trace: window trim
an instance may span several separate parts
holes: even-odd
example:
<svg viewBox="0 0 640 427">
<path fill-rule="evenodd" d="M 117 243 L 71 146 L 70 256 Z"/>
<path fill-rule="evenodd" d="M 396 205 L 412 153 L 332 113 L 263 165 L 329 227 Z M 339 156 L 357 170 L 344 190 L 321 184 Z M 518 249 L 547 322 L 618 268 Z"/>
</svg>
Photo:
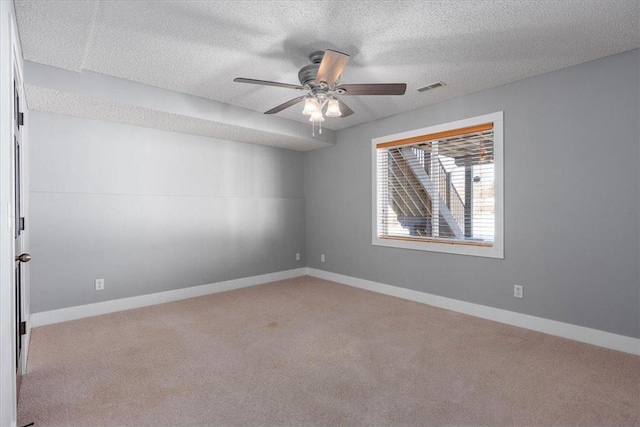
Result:
<svg viewBox="0 0 640 427">
<path fill-rule="evenodd" d="M 460 120 L 380 137 L 372 139 L 371 151 L 372 179 L 372 245 L 414 250 L 418 250 L 463 255 L 504 259 L 504 150 L 503 127 L 503 111 L 497 112 Z M 415 144 L 411 139 L 438 133 L 485 124 L 493 122 L 494 136 L 494 181 L 495 207 L 495 239 L 491 247 L 463 242 L 454 242 L 417 241 L 410 239 L 398 238 L 378 237 L 377 232 L 378 225 L 377 162 L 377 145 L 387 143 L 404 140 L 410 140 L 405 145 Z"/>
</svg>

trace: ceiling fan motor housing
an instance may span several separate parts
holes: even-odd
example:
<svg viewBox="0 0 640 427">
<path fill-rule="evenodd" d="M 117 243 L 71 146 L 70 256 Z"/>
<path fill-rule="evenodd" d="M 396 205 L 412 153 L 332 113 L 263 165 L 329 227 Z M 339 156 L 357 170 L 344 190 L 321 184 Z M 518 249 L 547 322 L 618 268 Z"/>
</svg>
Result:
<svg viewBox="0 0 640 427">
<path fill-rule="evenodd" d="M 298 74 L 299 80 L 302 86 L 309 86 L 313 88 L 314 86 L 318 86 L 316 82 L 315 82 L 317 74 L 325 52 L 323 51 L 315 51 L 309 55 L 309 60 L 312 63 L 301 68 Z"/>
<path fill-rule="evenodd" d="M 315 80 L 317 75 L 320 64 L 310 64 L 301 68 L 298 74 L 299 80 L 302 86 L 312 86 L 310 87 L 317 86 Z"/>
</svg>

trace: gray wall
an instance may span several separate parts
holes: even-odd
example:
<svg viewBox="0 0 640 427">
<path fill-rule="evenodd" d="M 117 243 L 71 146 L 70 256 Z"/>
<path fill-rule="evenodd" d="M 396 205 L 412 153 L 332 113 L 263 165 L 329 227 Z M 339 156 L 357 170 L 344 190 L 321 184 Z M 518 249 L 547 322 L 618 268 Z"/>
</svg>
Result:
<svg viewBox="0 0 640 427">
<path fill-rule="evenodd" d="M 38 112 L 31 112 L 29 119 L 30 144 L 31 260 L 32 312 L 36 312 L 205 284 L 305 266 L 305 204 L 303 190 L 303 154 L 292 151 Z M 105 278 L 105 291 L 96 293 L 93 289 L 96 278 Z M 295 252 L 302 252 L 303 260 L 295 262 Z"/>
<path fill-rule="evenodd" d="M 640 336 L 639 281 L 638 261 L 640 257 L 639 189 L 640 181 L 639 146 L 640 84 L 639 51 L 635 50 L 412 111 L 338 132 L 338 145 L 305 153 L 308 266 L 342 274 L 634 337 Z M 371 246 L 371 223 L 372 215 L 370 151 L 372 138 L 502 110 L 504 114 L 505 166 L 505 259 L 501 260 Z M 513 299 L 513 284 L 524 284 L 524 299 Z M 320 254 L 326 254 L 326 263 L 320 263 Z"/>
</svg>

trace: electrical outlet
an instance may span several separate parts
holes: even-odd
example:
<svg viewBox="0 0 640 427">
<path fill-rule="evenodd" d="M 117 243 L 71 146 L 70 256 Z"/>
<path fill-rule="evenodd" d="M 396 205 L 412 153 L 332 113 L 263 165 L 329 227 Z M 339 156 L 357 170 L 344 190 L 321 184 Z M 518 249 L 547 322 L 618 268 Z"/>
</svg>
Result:
<svg viewBox="0 0 640 427">
<path fill-rule="evenodd" d="M 325 261 L 325 255 L 323 254 L 322 255 L 321 253 L 320 260 L 323 264 Z"/>
<path fill-rule="evenodd" d="M 296 261 L 300 261 L 301 257 L 300 253 L 296 253 Z"/>
<path fill-rule="evenodd" d="M 514 285 L 514 297 L 519 298 L 523 298 L 523 286 L 521 285 Z"/>
<path fill-rule="evenodd" d="M 95 282 L 95 291 L 100 291 L 104 290 L 105 279 L 96 279 Z"/>
</svg>

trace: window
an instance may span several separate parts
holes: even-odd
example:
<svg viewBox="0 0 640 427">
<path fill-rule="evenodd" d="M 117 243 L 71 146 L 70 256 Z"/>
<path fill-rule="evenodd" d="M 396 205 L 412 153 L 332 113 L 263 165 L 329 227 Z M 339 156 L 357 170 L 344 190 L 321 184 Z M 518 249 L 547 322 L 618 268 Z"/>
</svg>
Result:
<svg viewBox="0 0 640 427">
<path fill-rule="evenodd" d="M 373 245 L 498 258 L 503 258 L 503 113 L 500 112 L 379 138 L 373 139 Z"/>
</svg>

